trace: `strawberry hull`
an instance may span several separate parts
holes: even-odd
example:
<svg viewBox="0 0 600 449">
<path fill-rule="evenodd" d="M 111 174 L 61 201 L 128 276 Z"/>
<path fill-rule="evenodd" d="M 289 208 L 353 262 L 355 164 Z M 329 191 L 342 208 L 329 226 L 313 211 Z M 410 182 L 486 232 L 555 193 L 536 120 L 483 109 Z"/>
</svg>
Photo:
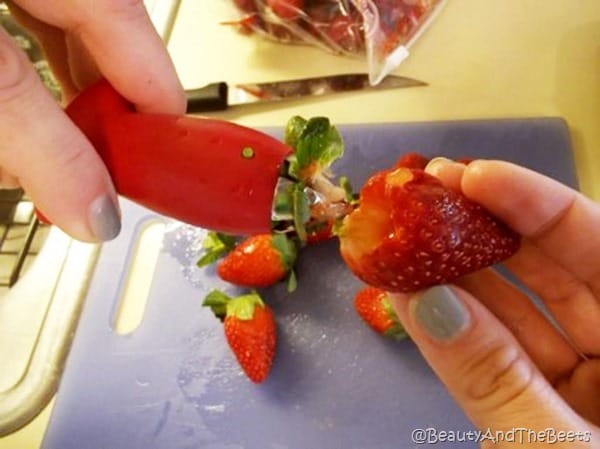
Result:
<svg viewBox="0 0 600 449">
<path fill-rule="evenodd" d="M 514 254 L 520 248 L 520 237 L 479 205 L 469 200 L 461 194 L 445 188 L 438 179 L 427 174 L 422 170 L 402 168 L 377 173 L 367 181 L 361 192 L 361 206 L 346 218 L 340 232 L 341 254 L 344 260 L 353 273 L 367 284 L 392 292 L 412 292 L 431 286 L 450 282 L 460 277 L 498 263 Z"/>
</svg>

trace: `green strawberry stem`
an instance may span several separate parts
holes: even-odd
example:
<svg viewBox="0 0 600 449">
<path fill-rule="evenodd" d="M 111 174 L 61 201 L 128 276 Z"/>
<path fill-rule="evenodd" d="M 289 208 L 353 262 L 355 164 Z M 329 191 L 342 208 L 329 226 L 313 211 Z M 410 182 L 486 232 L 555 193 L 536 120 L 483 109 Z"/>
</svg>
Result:
<svg viewBox="0 0 600 449">
<path fill-rule="evenodd" d="M 390 328 L 385 331 L 384 335 L 398 340 L 402 340 L 408 338 L 408 335 L 402 324 L 401 324 L 395 311 L 392 307 L 387 297 L 382 299 L 381 303 L 384 309 L 392 320 L 393 324 Z"/>
<path fill-rule="evenodd" d="M 344 154 L 344 148 L 342 136 L 326 117 L 315 117 L 307 120 L 296 115 L 289 120 L 286 127 L 284 141 L 294 149 L 294 153 L 286 161 L 282 170 L 282 178 L 287 179 L 289 184 L 282 183 L 283 189 L 279 185 L 274 205 L 274 228 L 294 231 L 302 245 L 306 244 L 307 234 L 306 229 L 307 223 L 322 221 L 326 224 L 344 216 L 351 211 L 350 202 L 354 197 L 346 177 L 340 180 L 341 185 L 335 185 L 331 180 L 330 166 Z"/>
<path fill-rule="evenodd" d="M 243 320 L 249 320 L 253 318 L 254 314 L 254 307 L 258 305 L 264 308 L 265 304 L 259 294 L 255 291 L 242 295 L 233 298 L 218 290 L 213 290 L 204 297 L 202 305 L 210 308 L 217 318 L 222 321 L 229 316 L 234 316 L 238 319 Z"/>
<path fill-rule="evenodd" d="M 197 265 L 199 268 L 209 265 L 213 263 L 232 249 L 235 246 L 237 238 L 233 236 L 217 232 L 211 231 L 202 242 L 202 246 L 206 253 L 197 261 Z"/>
<path fill-rule="evenodd" d="M 218 319 L 219 318 L 221 321 L 225 319 L 227 305 L 231 299 L 228 295 L 218 290 L 213 290 L 205 296 L 203 301 L 202 306 L 209 307 Z"/>
<path fill-rule="evenodd" d="M 292 195 L 293 215 L 293 221 L 295 230 L 299 239 L 302 244 L 306 243 L 307 235 L 305 225 L 310 219 L 310 209 L 307 197 L 302 183 L 295 184 L 291 194 Z"/>
<path fill-rule="evenodd" d="M 227 303 L 226 310 L 226 316 L 233 316 L 240 320 L 251 320 L 254 316 L 254 310 L 256 306 L 265 307 L 265 305 L 261 297 L 254 290 L 253 292 L 233 298 Z"/>
<path fill-rule="evenodd" d="M 302 180 L 306 177 L 305 171 L 320 172 L 328 169 L 334 161 L 340 158 L 344 152 L 343 139 L 338 131 L 330 122 L 328 118 L 322 117 L 315 117 L 308 120 L 296 115 L 289 120 L 286 128 L 284 141 L 294 149 L 294 154 L 290 160 L 289 173 L 297 179 Z"/>
<path fill-rule="evenodd" d="M 282 263 L 286 271 L 291 269 L 294 265 L 297 257 L 298 251 L 296 246 L 293 241 L 282 234 L 276 234 L 272 236 L 271 241 L 272 244 L 281 256 Z"/>
<path fill-rule="evenodd" d="M 296 290 L 298 285 L 298 282 L 297 277 L 294 270 L 291 269 L 288 274 L 287 278 L 286 279 L 286 287 L 288 292 L 290 293 Z"/>
</svg>

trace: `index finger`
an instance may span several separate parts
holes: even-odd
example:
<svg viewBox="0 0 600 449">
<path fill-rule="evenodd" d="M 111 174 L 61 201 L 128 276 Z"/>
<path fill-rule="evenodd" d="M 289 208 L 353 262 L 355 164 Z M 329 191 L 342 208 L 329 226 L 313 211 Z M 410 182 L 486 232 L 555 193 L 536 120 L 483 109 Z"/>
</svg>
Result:
<svg viewBox="0 0 600 449">
<path fill-rule="evenodd" d="M 45 2 L 37 0 L 15 0 L 15 2 L 37 18 L 58 27 L 75 36 L 81 41 L 94 60 L 103 76 L 108 79 L 115 88 L 142 111 L 183 114 L 186 108 L 186 100 L 184 92 L 164 43 L 156 31 L 149 17 L 142 0 L 105 0 L 101 1 L 77 0 L 56 2 L 50 9 Z"/>
<path fill-rule="evenodd" d="M 600 240 L 600 206 L 580 193 L 557 181 L 534 171 L 506 162 L 505 161 L 474 161 L 465 168 L 461 182 L 462 191 L 466 196 L 482 205 L 516 231 L 531 241 L 550 257 L 581 280 L 586 282 L 598 291 L 600 286 Z"/>
</svg>

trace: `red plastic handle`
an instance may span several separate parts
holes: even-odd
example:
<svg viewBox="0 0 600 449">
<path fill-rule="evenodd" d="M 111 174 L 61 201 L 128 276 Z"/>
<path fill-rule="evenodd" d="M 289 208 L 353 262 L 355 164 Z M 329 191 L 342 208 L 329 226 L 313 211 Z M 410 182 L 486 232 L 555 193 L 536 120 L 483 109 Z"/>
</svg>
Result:
<svg viewBox="0 0 600 449">
<path fill-rule="evenodd" d="M 271 210 L 278 176 L 284 160 L 292 151 L 290 147 L 272 137 L 252 129 L 224 121 L 198 117 L 139 113 L 103 79 L 79 94 L 66 109 L 67 113 L 93 144 L 109 170 L 118 193 L 154 211 L 196 226 L 239 235 L 269 232 L 271 225 Z"/>
</svg>

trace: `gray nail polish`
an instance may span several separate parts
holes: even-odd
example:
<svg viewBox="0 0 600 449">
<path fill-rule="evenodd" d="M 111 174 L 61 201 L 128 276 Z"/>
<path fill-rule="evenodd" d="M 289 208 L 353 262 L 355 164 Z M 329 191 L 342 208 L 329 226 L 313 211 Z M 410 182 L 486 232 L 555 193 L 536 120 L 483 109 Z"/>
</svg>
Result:
<svg viewBox="0 0 600 449">
<path fill-rule="evenodd" d="M 121 229 L 121 223 L 120 214 L 116 205 L 110 196 L 106 195 L 103 195 L 94 200 L 91 204 L 89 210 L 89 218 L 92 231 L 98 240 L 103 241 L 111 240 L 117 236 Z"/>
<path fill-rule="evenodd" d="M 432 337 L 437 340 L 443 341 L 452 339 L 467 327 L 470 319 L 468 310 L 462 302 L 448 286 L 436 286 L 425 291 L 421 297 L 417 301 L 415 309 L 415 315 L 422 328 Z"/>
</svg>

